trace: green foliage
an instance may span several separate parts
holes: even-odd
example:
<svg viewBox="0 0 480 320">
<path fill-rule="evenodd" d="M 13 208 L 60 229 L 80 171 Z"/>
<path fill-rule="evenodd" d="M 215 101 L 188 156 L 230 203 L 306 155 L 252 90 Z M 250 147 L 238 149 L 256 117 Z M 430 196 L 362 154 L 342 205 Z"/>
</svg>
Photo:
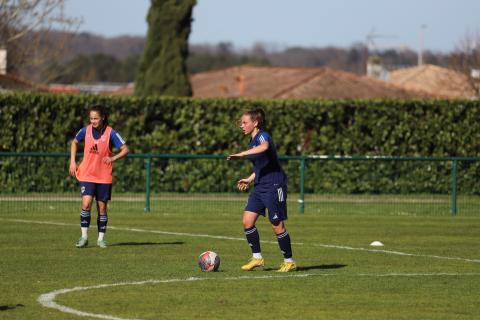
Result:
<svg viewBox="0 0 480 320">
<path fill-rule="evenodd" d="M 366 100 L 344 101 L 306 100 L 264 100 L 218 99 L 111 97 L 76 95 L 23 94 L 1 94 L 0 99 L 0 151 L 27 151 L 64 152 L 69 150 L 69 144 L 79 129 L 88 123 L 87 110 L 90 104 L 103 104 L 109 107 L 111 124 L 126 140 L 133 153 L 177 154 L 230 154 L 245 149 L 249 139 L 236 127 L 236 121 L 243 110 L 253 106 L 262 106 L 267 112 L 267 131 L 271 133 L 280 155 L 338 155 L 431 156 L 477 156 L 480 152 L 480 123 L 480 101 Z M 305 191 L 315 193 L 447 193 L 449 189 L 451 163 L 445 162 L 325 161 L 307 161 Z M 232 190 L 235 180 L 248 174 L 250 167 L 248 161 L 233 164 L 218 160 L 157 160 L 152 164 L 152 186 L 154 191 L 199 192 L 222 192 Z M 15 159 L 1 158 L 0 183 L 2 192 L 37 191 L 67 191 L 73 184 L 63 181 L 67 168 L 60 158 L 53 163 L 32 158 L 24 163 Z M 119 191 L 143 191 L 145 187 L 145 163 L 143 159 L 124 159 L 115 164 L 114 188 Z M 480 185 L 476 182 L 480 172 L 480 164 L 473 162 L 459 162 L 459 187 L 462 192 L 480 195 Z M 288 174 L 290 191 L 298 191 L 299 161 L 284 161 L 284 167 Z M 34 178 L 35 174 L 43 177 Z"/>
<path fill-rule="evenodd" d="M 197 49 L 196 51 L 191 49 L 187 62 L 188 71 L 193 74 L 206 71 L 244 65 L 246 64 L 251 65 L 271 65 L 266 56 L 260 55 L 257 56 L 253 53 L 247 54 L 234 52 L 230 43 L 219 43 L 218 48 L 214 48 L 202 50 Z"/>
<path fill-rule="evenodd" d="M 136 94 L 140 96 L 156 95 L 173 96 L 191 96 L 192 92 L 186 68 L 186 61 L 188 54 L 188 39 L 190 32 L 193 6 L 196 4 L 196 0 L 152 0 L 147 19 L 149 26 L 143 55 L 141 60 L 135 87 Z"/>
<path fill-rule="evenodd" d="M 83 83 L 106 82 L 132 82 L 135 77 L 139 56 L 131 56 L 121 61 L 110 55 L 100 54 L 95 54 L 91 55 L 80 55 L 68 62 L 60 65 L 54 63 L 46 70 L 44 74 L 47 78 L 51 75 L 56 75 L 49 81 L 69 84 L 81 82 Z"/>
</svg>

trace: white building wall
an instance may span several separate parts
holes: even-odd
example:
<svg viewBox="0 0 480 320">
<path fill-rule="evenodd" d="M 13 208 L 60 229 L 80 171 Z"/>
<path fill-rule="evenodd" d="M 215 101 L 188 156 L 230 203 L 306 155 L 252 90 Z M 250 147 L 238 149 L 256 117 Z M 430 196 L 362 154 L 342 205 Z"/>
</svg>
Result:
<svg viewBox="0 0 480 320">
<path fill-rule="evenodd" d="M 7 71 L 7 53 L 6 49 L 1 49 L 0 47 L 0 74 L 5 75 Z"/>
</svg>

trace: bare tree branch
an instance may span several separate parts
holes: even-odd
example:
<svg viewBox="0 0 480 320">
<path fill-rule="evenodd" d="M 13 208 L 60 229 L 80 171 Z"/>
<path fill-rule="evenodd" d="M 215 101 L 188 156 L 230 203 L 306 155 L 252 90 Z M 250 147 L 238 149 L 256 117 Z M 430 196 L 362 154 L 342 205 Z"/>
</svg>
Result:
<svg viewBox="0 0 480 320">
<path fill-rule="evenodd" d="M 473 32 L 467 31 L 463 38 L 459 42 L 454 53 L 451 55 L 451 63 L 454 69 L 468 76 L 470 88 L 474 91 L 477 98 L 480 98 L 480 79 L 478 75 L 480 71 L 480 33 L 478 30 Z"/>
<path fill-rule="evenodd" d="M 81 19 L 66 16 L 64 10 L 65 0 L 0 0 L 0 47 L 6 48 L 8 53 L 8 67 L 9 72 L 19 73 L 23 70 L 29 70 L 35 65 L 40 65 L 56 55 L 60 55 L 67 46 L 63 44 L 53 47 L 46 45 L 49 36 L 52 31 L 75 31 L 81 23 Z"/>
</svg>

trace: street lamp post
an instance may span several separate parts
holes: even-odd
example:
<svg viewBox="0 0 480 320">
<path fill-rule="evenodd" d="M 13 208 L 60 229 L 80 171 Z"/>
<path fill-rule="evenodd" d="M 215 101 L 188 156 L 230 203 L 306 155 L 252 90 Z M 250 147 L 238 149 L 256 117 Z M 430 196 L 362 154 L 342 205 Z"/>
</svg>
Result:
<svg viewBox="0 0 480 320">
<path fill-rule="evenodd" d="M 423 65 L 423 56 L 424 38 L 424 33 L 427 27 L 427 25 L 423 24 L 420 27 L 420 42 L 418 56 L 418 66 L 419 66 Z"/>
</svg>

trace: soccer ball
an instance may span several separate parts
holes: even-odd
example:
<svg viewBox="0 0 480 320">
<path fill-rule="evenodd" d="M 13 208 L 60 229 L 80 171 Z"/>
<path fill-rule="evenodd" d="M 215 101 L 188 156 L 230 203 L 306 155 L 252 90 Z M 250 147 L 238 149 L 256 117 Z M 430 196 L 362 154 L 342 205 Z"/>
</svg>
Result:
<svg viewBox="0 0 480 320">
<path fill-rule="evenodd" d="M 206 251 L 201 254 L 198 258 L 198 264 L 201 270 L 205 272 L 216 271 L 218 270 L 220 263 L 220 258 L 215 252 L 211 251 Z"/>
</svg>

